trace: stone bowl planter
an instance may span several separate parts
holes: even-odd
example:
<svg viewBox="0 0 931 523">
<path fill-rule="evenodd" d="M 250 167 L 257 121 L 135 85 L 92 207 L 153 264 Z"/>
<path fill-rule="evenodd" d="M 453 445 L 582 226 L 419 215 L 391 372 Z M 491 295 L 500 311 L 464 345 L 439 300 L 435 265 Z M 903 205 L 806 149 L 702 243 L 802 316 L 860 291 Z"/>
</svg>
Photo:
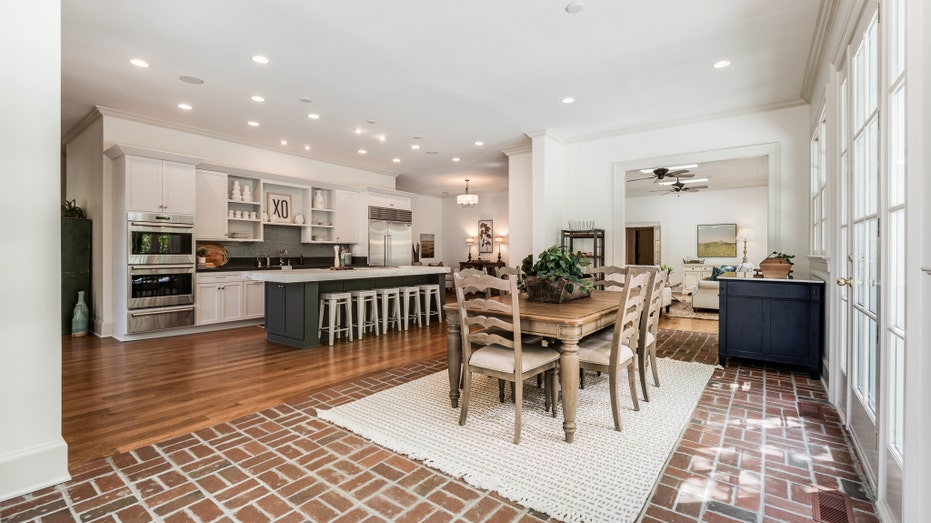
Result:
<svg viewBox="0 0 931 523">
<path fill-rule="evenodd" d="M 577 283 L 572 284 L 573 289 L 571 293 L 566 290 L 568 282 L 564 278 L 560 278 L 555 281 L 545 281 L 541 280 L 535 276 L 525 276 L 524 283 L 530 301 L 546 303 L 561 303 L 581 298 L 589 297 L 591 294 L 591 290 L 583 290 L 581 285 Z"/>
</svg>

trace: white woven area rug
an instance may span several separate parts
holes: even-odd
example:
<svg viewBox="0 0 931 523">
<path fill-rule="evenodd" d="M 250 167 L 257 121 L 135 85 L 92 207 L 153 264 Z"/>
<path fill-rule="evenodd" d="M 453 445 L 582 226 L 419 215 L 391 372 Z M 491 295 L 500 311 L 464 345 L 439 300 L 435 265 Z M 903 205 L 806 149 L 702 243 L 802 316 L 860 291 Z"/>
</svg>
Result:
<svg viewBox="0 0 931 523">
<path fill-rule="evenodd" d="M 530 384 L 525 384 L 521 443 L 513 445 L 513 404 L 498 402 L 497 381 L 483 376 L 476 376 L 467 424 L 458 426 L 459 409 L 450 408 L 448 374 L 440 372 L 332 409 L 318 412 L 318 416 L 398 453 L 406 455 L 478 487 L 492 490 L 511 500 L 562 521 L 621 522 L 636 520 L 671 452 L 680 437 L 715 367 L 660 358 L 658 366 L 662 387 L 651 387 L 651 402 L 640 402 L 641 411 L 633 412 L 624 371 L 621 386 L 621 433 L 613 430 L 607 378 L 586 372 L 586 388 L 579 391 L 578 430 L 573 444 L 565 443 L 561 409 L 556 419 L 543 410 L 543 392 Z"/>
</svg>

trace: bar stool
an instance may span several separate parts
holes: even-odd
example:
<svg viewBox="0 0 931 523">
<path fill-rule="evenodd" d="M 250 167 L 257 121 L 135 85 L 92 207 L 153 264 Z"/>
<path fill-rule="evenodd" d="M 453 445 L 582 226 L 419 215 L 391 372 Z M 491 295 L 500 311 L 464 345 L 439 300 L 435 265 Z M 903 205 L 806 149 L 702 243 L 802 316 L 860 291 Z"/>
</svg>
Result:
<svg viewBox="0 0 931 523">
<path fill-rule="evenodd" d="M 361 340 L 366 330 L 373 331 L 376 336 L 379 334 L 379 323 L 376 299 L 377 294 L 375 290 L 358 290 L 350 292 L 352 302 L 356 311 L 357 338 Z"/>
<path fill-rule="evenodd" d="M 413 320 L 417 326 L 422 326 L 421 319 L 421 310 L 419 290 L 419 286 L 406 286 L 400 288 L 401 317 L 403 322 L 403 330 L 408 330 L 409 321 Z M 413 299 L 413 307 L 410 306 Z"/>
<path fill-rule="evenodd" d="M 423 306 L 423 314 L 426 320 L 426 325 L 430 326 L 430 315 L 436 314 L 438 322 L 442 322 L 442 306 L 443 306 L 440 295 L 440 288 L 439 284 L 423 284 L 418 286 L 422 298 Z M 431 311 L 431 296 L 434 300 L 436 311 Z"/>
<path fill-rule="evenodd" d="M 329 292 L 320 294 L 319 301 L 318 339 L 324 330 L 328 331 L 329 339 L 329 345 L 333 345 L 335 336 L 341 336 L 344 332 L 352 342 L 352 327 L 351 294 L 348 292 Z M 328 312 L 328 323 L 325 327 L 323 323 L 325 312 Z M 345 312 L 345 326 L 342 325 L 341 319 L 343 312 Z M 340 309 L 342 306 L 344 311 Z"/>
<path fill-rule="evenodd" d="M 382 334 L 387 334 L 390 325 L 395 325 L 399 331 L 402 327 L 400 316 L 400 289 L 396 287 L 391 288 L 383 288 L 375 289 L 379 308 L 379 318 L 382 323 Z"/>
</svg>

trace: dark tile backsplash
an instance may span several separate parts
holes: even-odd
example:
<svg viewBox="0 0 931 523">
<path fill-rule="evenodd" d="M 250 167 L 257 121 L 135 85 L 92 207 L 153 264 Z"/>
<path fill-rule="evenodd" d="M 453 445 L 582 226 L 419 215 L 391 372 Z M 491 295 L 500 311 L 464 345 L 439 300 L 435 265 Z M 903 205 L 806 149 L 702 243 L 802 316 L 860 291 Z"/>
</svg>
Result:
<svg viewBox="0 0 931 523">
<path fill-rule="evenodd" d="M 228 265 L 237 266 L 254 267 L 257 263 L 254 258 L 261 257 L 263 261 L 266 255 L 270 258 L 273 265 L 278 265 L 281 251 L 287 249 L 287 256 L 291 261 L 291 265 L 298 265 L 301 257 L 305 258 L 303 264 L 324 267 L 333 266 L 334 249 L 332 244 L 322 245 L 301 243 L 301 230 L 297 227 L 271 226 L 264 229 L 264 241 L 258 242 L 217 242 L 227 248 L 230 258 Z M 354 265 L 364 264 L 365 258 L 358 260 L 354 259 Z M 351 247 L 348 243 L 342 247 Z"/>
</svg>

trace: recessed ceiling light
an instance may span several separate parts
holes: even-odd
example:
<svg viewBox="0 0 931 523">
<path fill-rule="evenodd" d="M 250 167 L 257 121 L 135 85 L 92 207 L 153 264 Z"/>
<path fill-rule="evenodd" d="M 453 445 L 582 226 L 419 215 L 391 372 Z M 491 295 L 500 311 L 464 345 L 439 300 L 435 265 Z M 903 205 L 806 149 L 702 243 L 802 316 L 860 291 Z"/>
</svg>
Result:
<svg viewBox="0 0 931 523">
<path fill-rule="evenodd" d="M 356 128 L 354 131 L 355 134 L 362 134 L 363 130 L 360 128 Z"/>
<path fill-rule="evenodd" d="M 566 5 L 565 10 L 567 13 L 574 14 L 579 12 L 583 10 L 585 5 L 583 2 L 573 2 Z"/>
<path fill-rule="evenodd" d="M 250 121 L 249 120 L 248 125 L 254 127 L 258 127 L 260 124 L 256 121 Z"/>
<path fill-rule="evenodd" d="M 475 144 L 473 145 L 480 146 L 484 145 L 484 142 L 481 141 L 477 141 L 473 143 Z"/>
<path fill-rule="evenodd" d="M 183 82 L 194 85 L 201 85 L 205 81 L 197 77 L 186 75 L 182 75 L 177 78 Z"/>
<path fill-rule="evenodd" d="M 574 102 L 575 100 L 574 98 L 570 97 L 566 97 L 561 100 L 563 104 L 570 104 Z"/>
<path fill-rule="evenodd" d="M 418 150 L 420 149 L 420 145 L 414 144 L 415 145 L 411 145 L 411 149 L 414 150 Z"/>
<path fill-rule="evenodd" d="M 252 57 L 253 61 L 259 64 L 267 64 L 269 63 L 269 59 L 267 57 L 260 55 L 256 55 Z"/>
<path fill-rule="evenodd" d="M 452 158 L 452 161 L 455 162 L 459 162 L 460 160 L 460 158 L 459 157 L 456 157 Z"/>
<path fill-rule="evenodd" d="M 312 101 L 312 99 L 307 97 L 301 97 L 299 100 L 304 103 L 311 103 Z"/>
<path fill-rule="evenodd" d="M 714 63 L 713 67 L 719 69 L 728 67 L 732 63 L 728 60 L 721 60 L 715 63 Z"/>
<path fill-rule="evenodd" d="M 304 149 L 309 151 L 310 150 L 310 146 L 309 145 L 305 145 L 304 148 Z"/>
<path fill-rule="evenodd" d="M 141 59 L 135 58 L 130 60 L 131 64 L 137 67 L 144 68 L 148 68 L 149 64 L 145 61 Z"/>
<path fill-rule="evenodd" d="M 281 140 L 280 142 L 282 146 L 284 146 L 288 144 L 287 140 Z"/>
<path fill-rule="evenodd" d="M 379 141 L 384 142 L 386 141 L 386 136 L 382 135 L 379 135 L 377 138 Z"/>
<path fill-rule="evenodd" d="M 395 163 L 400 163 L 401 161 L 401 159 L 399 158 L 394 158 L 391 160 Z"/>
<path fill-rule="evenodd" d="M 265 100 L 266 99 L 262 96 L 258 95 L 254 95 L 250 98 L 254 101 L 257 102 L 264 102 Z"/>
<path fill-rule="evenodd" d="M 192 110 L 192 106 L 188 104 L 184 103 L 180 103 L 177 107 L 183 110 Z"/>
<path fill-rule="evenodd" d="M 312 119 L 316 119 L 315 120 L 320 118 L 320 115 L 315 113 L 310 113 L 309 115 L 308 113 L 308 118 Z"/>
<path fill-rule="evenodd" d="M 359 148 L 358 153 L 363 155 L 368 153 L 367 152 L 365 149 L 360 149 Z"/>
</svg>

